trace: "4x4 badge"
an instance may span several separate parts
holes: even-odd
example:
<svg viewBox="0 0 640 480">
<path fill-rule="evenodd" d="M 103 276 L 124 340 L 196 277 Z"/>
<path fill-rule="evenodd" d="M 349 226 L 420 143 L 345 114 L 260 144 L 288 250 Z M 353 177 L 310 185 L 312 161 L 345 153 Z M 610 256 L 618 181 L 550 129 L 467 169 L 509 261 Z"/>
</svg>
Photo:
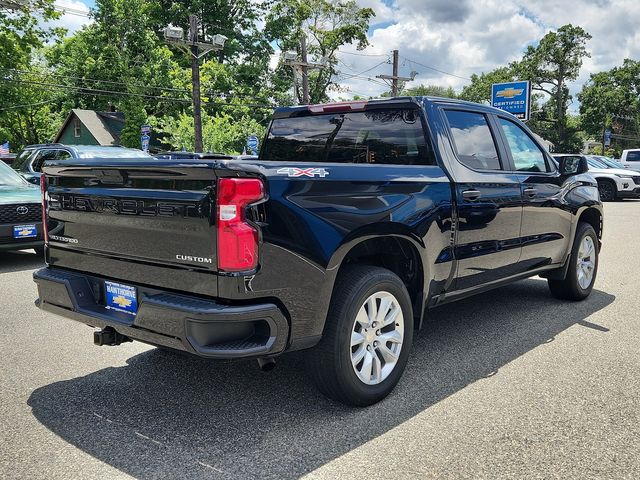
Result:
<svg viewBox="0 0 640 480">
<path fill-rule="evenodd" d="M 304 176 L 309 177 L 313 177 L 317 176 L 322 178 L 326 177 L 329 173 L 326 169 L 322 168 L 306 168 L 289 167 L 278 169 L 276 173 L 286 175 L 289 177 L 300 177 Z"/>
</svg>

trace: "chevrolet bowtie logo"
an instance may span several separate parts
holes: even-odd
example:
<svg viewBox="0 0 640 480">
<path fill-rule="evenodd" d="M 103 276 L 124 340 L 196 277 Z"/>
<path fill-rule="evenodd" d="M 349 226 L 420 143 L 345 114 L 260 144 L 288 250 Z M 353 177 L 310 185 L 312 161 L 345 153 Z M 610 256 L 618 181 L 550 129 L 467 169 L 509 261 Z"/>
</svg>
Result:
<svg viewBox="0 0 640 480">
<path fill-rule="evenodd" d="M 31 230 L 29 229 L 23 229 L 18 232 L 19 237 L 20 236 L 27 236 L 31 234 Z"/>
<path fill-rule="evenodd" d="M 118 297 L 114 297 L 112 301 L 118 305 L 122 308 L 129 307 L 132 303 L 132 301 L 122 296 L 116 296 Z"/>
<path fill-rule="evenodd" d="M 510 87 L 504 89 L 497 92 L 496 93 L 496 97 L 509 98 L 513 98 L 516 96 L 521 95 L 524 90 L 525 89 L 518 89 Z"/>
</svg>

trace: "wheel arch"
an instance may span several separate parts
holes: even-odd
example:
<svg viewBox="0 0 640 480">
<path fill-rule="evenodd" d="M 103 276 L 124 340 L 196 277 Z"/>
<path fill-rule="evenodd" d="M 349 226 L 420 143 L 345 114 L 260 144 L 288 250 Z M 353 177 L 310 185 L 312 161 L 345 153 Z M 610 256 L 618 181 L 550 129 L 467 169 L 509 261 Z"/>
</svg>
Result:
<svg viewBox="0 0 640 480">
<path fill-rule="evenodd" d="M 390 270 L 394 273 L 403 281 L 411 299 L 413 310 L 415 328 L 420 328 L 425 306 L 425 281 L 428 273 L 424 259 L 424 248 L 421 242 L 409 235 L 399 232 L 380 235 L 365 235 L 351 240 L 345 243 L 336 251 L 329 264 L 329 271 L 333 272 L 332 285 L 335 286 L 335 281 L 343 268 L 348 265 L 359 264 L 376 266 Z"/>
</svg>

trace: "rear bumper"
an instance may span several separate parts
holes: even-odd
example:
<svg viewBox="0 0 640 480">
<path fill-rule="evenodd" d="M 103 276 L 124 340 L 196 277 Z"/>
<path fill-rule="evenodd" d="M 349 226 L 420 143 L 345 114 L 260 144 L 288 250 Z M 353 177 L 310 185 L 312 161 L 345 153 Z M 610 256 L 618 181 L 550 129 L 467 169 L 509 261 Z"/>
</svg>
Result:
<svg viewBox="0 0 640 480">
<path fill-rule="evenodd" d="M 44 240 L 28 241 L 18 241 L 11 243 L 4 243 L 0 244 L 0 251 L 15 250 L 31 249 L 41 247 L 44 245 Z"/>
<path fill-rule="evenodd" d="M 37 234 L 35 237 L 25 238 L 13 238 L 13 227 L 20 223 L 0 224 L 0 251 L 28 249 L 40 247 L 44 246 L 43 230 L 41 221 L 26 221 L 22 224 L 30 224 L 35 225 Z"/>
<path fill-rule="evenodd" d="M 132 339 L 155 345 L 181 350 L 206 358 L 238 358 L 279 354 L 285 349 L 289 333 L 288 322 L 280 309 L 273 302 L 248 305 L 226 305 L 210 300 L 135 285 L 138 299 L 138 310 L 136 316 L 108 309 L 104 305 L 104 279 L 61 269 L 45 268 L 34 272 L 34 280 L 38 286 L 39 297 L 35 304 L 42 309 L 99 328 L 111 327 L 119 333 Z"/>
</svg>

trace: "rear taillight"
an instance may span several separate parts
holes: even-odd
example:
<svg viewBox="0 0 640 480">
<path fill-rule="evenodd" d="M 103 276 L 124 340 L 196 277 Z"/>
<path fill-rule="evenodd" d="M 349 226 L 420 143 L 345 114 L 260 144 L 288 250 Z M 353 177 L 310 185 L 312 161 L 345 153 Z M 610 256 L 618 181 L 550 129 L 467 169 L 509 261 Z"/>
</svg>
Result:
<svg viewBox="0 0 640 480">
<path fill-rule="evenodd" d="M 258 264 L 258 232 L 255 227 L 246 221 L 246 206 L 256 202 L 264 197 L 264 185 L 260 179 L 250 178 L 221 178 L 218 182 L 217 198 L 218 202 L 217 248 L 218 268 L 223 271 L 232 272 L 254 270 Z"/>
<path fill-rule="evenodd" d="M 43 234 L 45 243 L 48 243 L 48 238 L 47 215 L 47 178 L 45 174 L 41 174 L 40 179 L 41 200 L 42 208 L 42 222 Z"/>
</svg>

